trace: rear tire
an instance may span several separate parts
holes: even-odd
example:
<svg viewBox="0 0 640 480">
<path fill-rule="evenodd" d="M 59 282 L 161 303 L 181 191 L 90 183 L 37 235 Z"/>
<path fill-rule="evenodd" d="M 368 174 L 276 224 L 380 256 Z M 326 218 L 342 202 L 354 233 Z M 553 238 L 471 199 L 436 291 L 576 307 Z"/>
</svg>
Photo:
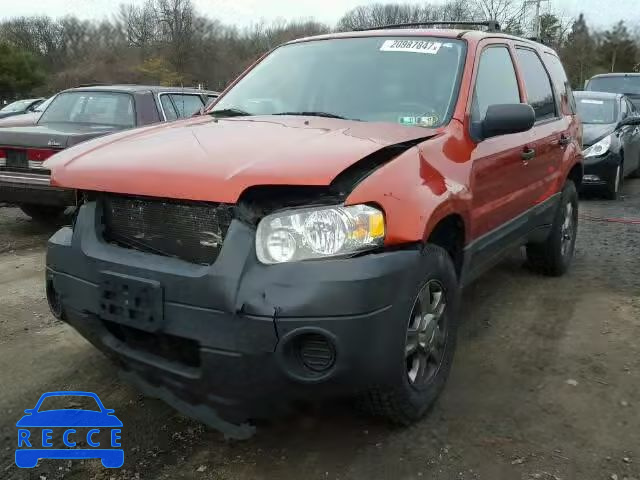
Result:
<svg viewBox="0 0 640 480">
<path fill-rule="evenodd" d="M 390 358 L 397 364 L 392 385 L 381 386 L 369 389 L 361 398 L 361 405 L 367 413 L 386 418 L 394 423 L 406 426 L 419 420 L 432 406 L 443 389 L 451 369 L 455 350 L 458 324 L 459 288 L 454 264 L 448 253 L 439 246 L 429 244 L 424 247 L 417 281 L 406 303 L 406 320 L 397 323 L 405 329 L 403 345 L 398 345 L 398 351 L 390 352 Z"/>
<path fill-rule="evenodd" d="M 561 197 L 550 232 L 545 242 L 528 244 L 526 248 L 528 267 L 539 273 L 550 276 L 560 276 L 566 273 L 574 256 L 578 222 L 578 196 L 573 181 L 567 180 L 562 192 Z"/>
<path fill-rule="evenodd" d="M 623 183 L 623 168 L 621 164 L 619 164 L 616 169 L 615 175 L 613 179 L 609 182 L 605 188 L 605 198 L 609 200 L 617 200 Z"/>
<path fill-rule="evenodd" d="M 23 212 L 37 222 L 51 225 L 60 222 L 67 207 L 61 206 L 55 206 L 31 204 L 20 204 L 19 207 Z"/>
</svg>

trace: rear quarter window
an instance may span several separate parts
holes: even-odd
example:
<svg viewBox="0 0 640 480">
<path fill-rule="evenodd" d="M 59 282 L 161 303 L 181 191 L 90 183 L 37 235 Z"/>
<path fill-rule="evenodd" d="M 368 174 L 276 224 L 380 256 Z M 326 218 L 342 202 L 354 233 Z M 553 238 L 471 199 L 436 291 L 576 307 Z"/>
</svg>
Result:
<svg viewBox="0 0 640 480">
<path fill-rule="evenodd" d="M 565 70 L 560 60 L 556 55 L 546 52 L 543 56 L 543 58 L 559 96 L 561 111 L 566 115 L 572 115 L 576 113 L 576 101 Z"/>
</svg>

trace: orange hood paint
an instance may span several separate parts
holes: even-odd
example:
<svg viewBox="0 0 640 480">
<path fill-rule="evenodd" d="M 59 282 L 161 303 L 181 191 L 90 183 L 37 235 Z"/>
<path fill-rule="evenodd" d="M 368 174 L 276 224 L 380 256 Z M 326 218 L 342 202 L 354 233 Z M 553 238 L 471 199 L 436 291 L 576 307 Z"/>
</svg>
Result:
<svg viewBox="0 0 640 480">
<path fill-rule="evenodd" d="M 278 116 L 237 117 L 218 120 L 205 116 L 172 123 L 132 130 L 86 142 L 55 155 L 44 165 L 52 171 L 52 185 L 77 189 L 216 202 L 235 203 L 246 188 L 256 185 L 327 185 L 342 171 L 364 157 L 386 146 L 436 134 L 436 130 L 385 123 L 360 122 L 316 117 Z"/>
</svg>

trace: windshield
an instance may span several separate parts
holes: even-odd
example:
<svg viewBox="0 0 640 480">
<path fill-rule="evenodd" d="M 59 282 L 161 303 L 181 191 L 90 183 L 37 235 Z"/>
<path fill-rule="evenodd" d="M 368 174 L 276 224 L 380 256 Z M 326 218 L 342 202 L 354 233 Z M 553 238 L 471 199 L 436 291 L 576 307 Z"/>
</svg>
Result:
<svg viewBox="0 0 640 480">
<path fill-rule="evenodd" d="M 578 113 L 583 123 L 590 124 L 608 124 L 615 123 L 617 118 L 617 111 L 616 100 L 611 99 L 583 98 L 577 97 L 577 107 Z"/>
<path fill-rule="evenodd" d="M 34 112 L 38 112 L 40 113 L 44 111 L 52 102 L 55 97 L 56 96 L 53 96 L 39 104 L 38 106 L 33 109 Z"/>
<path fill-rule="evenodd" d="M 592 91 L 597 91 L 635 95 L 640 95 L 640 76 L 612 76 L 608 77 L 599 77 L 589 80 L 587 87 L 587 90 Z"/>
<path fill-rule="evenodd" d="M 288 45 L 278 48 L 252 70 L 218 102 L 211 113 L 230 111 L 240 114 L 260 115 L 321 113 L 325 116 L 337 116 L 355 120 L 388 122 L 429 127 L 440 126 L 449 120 L 456 100 L 465 46 L 463 41 L 425 37 L 368 37 L 312 41 Z"/>
<path fill-rule="evenodd" d="M 12 103 L 6 106 L 0 110 L 2 112 L 8 113 L 13 112 L 20 112 L 24 111 L 27 107 L 33 103 L 33 100 L 21 100 Z"/>
<path fill-rule="evenodd" d="M 135 113 L 133 103 L 133 97 L 126 93 L 74 91 L 76 92 L 65 92 L 57 95 L 50 105 L 42 115 L 38 123 L 75 123 L 93 126 L 131 127 L 135 126 Z"/>
</svg>

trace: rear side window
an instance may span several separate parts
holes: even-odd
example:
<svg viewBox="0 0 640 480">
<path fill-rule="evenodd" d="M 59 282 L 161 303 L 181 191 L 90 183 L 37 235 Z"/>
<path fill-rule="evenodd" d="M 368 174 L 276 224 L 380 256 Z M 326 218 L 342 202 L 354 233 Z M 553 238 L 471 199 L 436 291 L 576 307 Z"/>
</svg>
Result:
<svg viewBox="0 0 640 480">
<path fill-rule="evenodd" d="M 562 107 L 568 109 L 564 113 L 575 114 L 576 112 L 576 101 L 563 65 L 558 57 L 550 53 L 546 52 L 544 56 L 544 59 L 554 83 L 559 93 Z"/>
<path fill-rule="evenodd" d="M 202 100 L 199 95 L 187 94 L 171 94 L 170 96 L 175 106 L 177 111 L 180 118 L 190 117 L 199 111 L 204 105 Z"/>
<path fill-rule="evenodd" d="M 160 94 L 160 100 L 167 120 L 169 121 L 181 118 L 190 117 L 199 111 L 204 105 L 201 96 L 196 94 L 185 94 L 174 93 L 170 94 Z"/>
<path fill-rule="evenodd" d="M 477 123 L 482 121 L 486 115 L 488 107 L 492 105 L 521 103 L 517 79 L 511 56 L 506 45 L 486 48 L 481 54 L 475 88 L 472 107 L 472 122 Z"/>
<path fill-rule="evenodd" d="M 518 48 L 516 50 L 520 66 L 524 79 L 528 101 L 535 111 L 537 122 L 555 118 L 556 116 L 556 106 L 549 76 L 540 59 L 534 50 Z"/>
<path fill-rule="evenodd" d="M 171 100 L 168 95 L 161 95 L 160 98 L 163 110 L 165 114 L 167 121 L 177 120 L 178 116 L 176 111 Z"/>
</svg>

